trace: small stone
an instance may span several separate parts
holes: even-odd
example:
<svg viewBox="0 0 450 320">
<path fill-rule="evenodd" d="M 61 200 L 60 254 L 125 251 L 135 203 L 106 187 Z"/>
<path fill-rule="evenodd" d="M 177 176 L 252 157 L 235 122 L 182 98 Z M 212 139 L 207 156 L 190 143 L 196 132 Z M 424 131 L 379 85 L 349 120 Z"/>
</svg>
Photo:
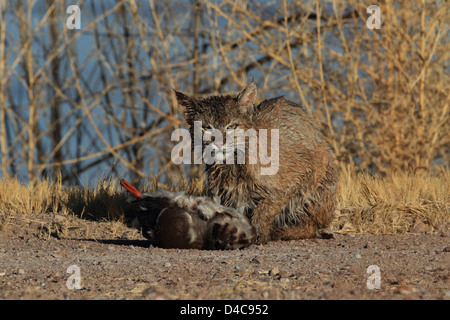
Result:
<svg viewBox="0 0 450 320">
<path fill-rule="evenodd" d="M 258 258 L 258 256 L 255 256 L 251 261 L 251 262 L 256 264 L 260 264 L 260 262 Z"/>
<path fill-rule="evenodd" d="M 444 223 L 440 223 L 436 225 L 435 224 L 434 228 L 439 231 L 445 231 L 446 229 L 446 225 Z"/>
<path fill-rule="evenodd" d="M 397 285 L 399 284 L 399 280 L 398 279 L 394 277 L 395 278 L 391 278 L 387 279 L 387 282 L 392 285 Z"/>
<path fill-rule="evenodd" d="M 19 274 L 23 275 L 25 272 L 23 269 L 19 269 L 18 271 L 18 275 Z"/>
<path fill-rule="evenodd" d="M 444 248 L 443 252 L 450 252 L 450 246 L 448 246 Z"/>
<path fill-rule="evenodd" d="M 410 287 L 406 285 L 401 285 L 403 286 L 398 287 L 396 291 L 398 293 L 404 295 L 408 295 L 413 294 L 411 293 L 418 291 L 414 288 Z"/>
<path fill-rule="evenodd" d="M 425 225 L 422 221 L 417 221 L 414 226 L 409 229 L 409 232 L 412 233 L 424 233 L 431 230 L 429 225 Z"/>
<path fill-rule="evenodd" d="M 269 275 L 271 276 L 275 276 L 275 275 L 279 274 L 279 270 L 278 266 L 273 267 L 275 268 L 271 268 L 273 269 L 269 271 Z"/>
<path fill-rule="evenodd" d="M 61 223 L 65 221 L 66 219 L 64 216 L 56 214 L 54 217 L 54 221 L 57 222 Z"/>
<path fill-rule="evenodd" d="M 119 237 L 124 240 L 128 240 L 132 239 L 132 232 L 130 231 L 127 231 L 123 232 L 121 236 Z"/>
</svg>

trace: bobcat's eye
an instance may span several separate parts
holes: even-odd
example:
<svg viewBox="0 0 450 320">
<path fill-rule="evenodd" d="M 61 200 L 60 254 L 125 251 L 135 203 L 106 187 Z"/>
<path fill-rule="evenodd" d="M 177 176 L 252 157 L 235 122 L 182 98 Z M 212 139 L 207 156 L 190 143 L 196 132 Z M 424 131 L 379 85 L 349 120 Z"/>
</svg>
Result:
<svg viewBox="0 0 450 320">
<path fill-rule="evenodd" d="M 226 128 L 229 130 L 233 130 L 237 128 L 239 126 L 237 124 L 234 124 L 230 125 Z"/>
<path fill-rule="evenodd" d="M 206 125 L 208 126 L 203 126 L 202 129 L 203 132 L 208 130 L 213 129 L 211 125 Z"/>
</svg>

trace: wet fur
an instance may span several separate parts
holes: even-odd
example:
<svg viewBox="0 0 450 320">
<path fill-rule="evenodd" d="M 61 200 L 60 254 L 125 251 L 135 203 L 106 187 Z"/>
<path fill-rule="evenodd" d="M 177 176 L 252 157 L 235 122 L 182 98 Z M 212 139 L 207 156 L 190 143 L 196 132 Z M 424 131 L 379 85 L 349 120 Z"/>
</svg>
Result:
<svg viewBox="0 0 450 320">
<path fill-rule="evenodd" d="M 223 205 L 233 207 L 249 217 L 256 228 L 259 242 L 277 239 L 299 239 L 316 237 L 323 229 L 327 228 L 334 215 L 336 186 L 338 177 L 334 157 L 317 124 L 304 107 L 281 97 L 265 100 L 255 107 L 256 86 L 252 83 L 236 97 L 228 96 L 216 96 L 198 100 L 177 92 L 176 93 L 179 105 L 183 108 L 188 123 L 193 127 L 193 121 L 202 121 L 202 123 L 213 124 L 216 129 L 222 130 L 225 138 L 226 124 L 237 122 L 239 128 L 246 130 L 252 127 L 258 133 L 260 129 L 268 129 L 267 144 L 270 148 L 270 129 L 279 129 L 279 171 L 273 175 L 261 175 L 261 164 L 224 164 L 206 165 L 208 195 L 212 197 L 216 196 L 220 198 Z"/>
</svg>

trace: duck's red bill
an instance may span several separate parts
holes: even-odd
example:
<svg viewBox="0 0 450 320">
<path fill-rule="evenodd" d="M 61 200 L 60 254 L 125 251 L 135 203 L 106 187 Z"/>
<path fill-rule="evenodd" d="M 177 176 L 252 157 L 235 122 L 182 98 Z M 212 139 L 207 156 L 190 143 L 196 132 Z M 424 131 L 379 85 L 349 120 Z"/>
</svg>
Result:
<svg viewBox="0 0 450 320">
<path fill-rule="evenodd" d="M 126 181 L 127 180 L 122 179 L 120 182 L 121 185 L 136 198 L 138 199 L 142 197 L 142 195 L 136 188 Z"/>
</svg>

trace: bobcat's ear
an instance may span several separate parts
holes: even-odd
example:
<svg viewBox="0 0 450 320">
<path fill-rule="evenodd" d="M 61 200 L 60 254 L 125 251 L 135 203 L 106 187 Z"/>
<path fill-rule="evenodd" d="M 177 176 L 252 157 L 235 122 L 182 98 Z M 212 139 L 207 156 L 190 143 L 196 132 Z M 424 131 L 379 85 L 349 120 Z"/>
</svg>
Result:
<svg viewBox="0 0 450 320">
<path fill-rule="evenodd" d="M 253 82 L 245 88 L 237 97 L 238 106 L 241 111 L 241 112 L 245 113 L 253 108 L 254 104 L 255 104 L 257 92 L 257 88 L 254 82 Z"/>
<path fill-rule="evenodd" d="M 196 99 L 175 90 L 174 90 L 177 100 L 179 106 L 180 106 L 184 113 L 187 120 L 188 120 L 198 105 L 198 101 Z"/>
</svg>

